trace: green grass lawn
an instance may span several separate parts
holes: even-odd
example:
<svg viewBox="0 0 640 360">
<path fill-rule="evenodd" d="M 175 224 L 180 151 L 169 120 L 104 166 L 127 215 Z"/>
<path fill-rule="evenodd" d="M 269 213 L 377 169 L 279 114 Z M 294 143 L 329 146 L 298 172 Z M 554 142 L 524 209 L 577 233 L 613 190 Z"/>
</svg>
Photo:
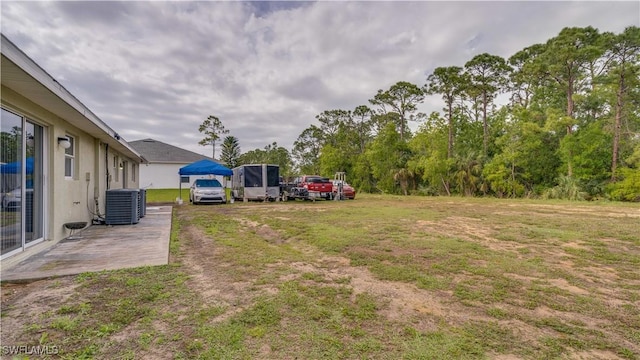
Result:
<svg viewBox="0 0 640 360">
<path fill-rule="evenodd" d="M 146 189 L 146 199 L 147 203 L 176 203 L 176 198 L 181 197 L 186 204 L 189 200 L 189 187 L 185 188 L 179 189 Z"/>
<path fill-rule="evenodd" d="M 176 199 L 180 196 L 184 203 L 189 203 L 189 188 L 175 189 L 146 189 L 146 197 L 147 203 L 176 203 Z M 230 189 L 226 189 L 227 191 L 227 199 L 229 199 Z"/>
<path fill-rule="evenodd" d="M 385 196 L 364 194 L 354 201 L 299 201 L 174 207 L 170 265 L 81 275 L 63 280 L 74 284 L 73 295 L 53 305 L 47 313 L 23 318 L 19 338 L 30 344 L 56 344 L 65 358 L 151 358 L 156 355 L 182 359 L 640 359 L 640 204 Z M 23 310 L 3 301 L 3 318 L 21 315 Z M 63 286 L 50 280 L 49 287 Z"/>
</svg>

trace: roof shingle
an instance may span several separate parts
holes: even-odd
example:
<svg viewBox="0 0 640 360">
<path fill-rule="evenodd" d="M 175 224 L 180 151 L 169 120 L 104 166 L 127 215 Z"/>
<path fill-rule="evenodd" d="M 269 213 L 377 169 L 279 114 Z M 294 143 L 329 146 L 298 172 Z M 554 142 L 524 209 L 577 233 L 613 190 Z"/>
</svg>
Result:
<svg viewBox="0 0 640 360">
<path fill-rule="evenodd" d="M 211 160 L 211 158 L 206 156 L 152 139 L 149 138 L 140 140 L 132 141 L 127 142 L 151 164 L 154 163 L 190 163 L 204 159 L 208 159 Z"/>
</svg>

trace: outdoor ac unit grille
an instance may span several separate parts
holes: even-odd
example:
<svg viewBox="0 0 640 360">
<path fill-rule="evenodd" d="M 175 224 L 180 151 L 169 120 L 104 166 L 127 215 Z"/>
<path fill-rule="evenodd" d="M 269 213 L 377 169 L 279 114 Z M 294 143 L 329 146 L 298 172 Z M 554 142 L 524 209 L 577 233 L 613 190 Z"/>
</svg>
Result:
<svg viewBox="0 0 640 360">
<path fill-rule="evenodd" d="M 118 189 L 114 190 L 108 190 L 106 193 L 106 212 L 105 221 L 106 225 L 119 225 L 134 224 L 138 223 L 140 218 L 139 193 L 138 189 Z"/>
<path fill-rule="evenodd" d="M 138 204 L 139 210 L 139 214 L 140 218 L 144 217 L 146 214 L 146 190 L 144 189 L 139 189 Z"/>
</svg>

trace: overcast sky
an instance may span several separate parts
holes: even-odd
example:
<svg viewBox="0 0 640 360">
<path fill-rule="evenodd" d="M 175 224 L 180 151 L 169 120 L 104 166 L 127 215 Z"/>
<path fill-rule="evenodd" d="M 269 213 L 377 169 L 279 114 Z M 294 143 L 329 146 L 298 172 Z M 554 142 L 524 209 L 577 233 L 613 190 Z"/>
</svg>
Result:
<svg viewBox="0 0 640 360">
<path fill-rule="evenodd" d="M 592 26 L 600 30 L 619 33 L 629 25 L 640 26 L 640 2 L 586 1 L 558 2 L 552 1 L 396 2 L 157 2 L 138 1 L 118 2 L 71 1 L 31 2 L 2 0 L 1 27 L 3 33 L 98 116 L 128 141 L 151 138 L 210 156 L 211 148 L 196 144 L 204 137 L 198 131 L 199 126 L 210 114 L 219 117 L 232 136 L 239 138 L 242 153 L 276 142 L 288 150 L 303 130 L 316 123 L 315 116 L 326 110 L 339 109 L 350 110 L 367 103 L 379 89 L 386 89 L 400 80 L 422 86 L 435 67 L 462 66 L 475 55 L 486 52 L 507 58 L 525 47 L 548 40 L 565 27 Z M 420 110 L 427 113 L 443 108 L 440 98 L 427 98 Z"/>
</svg>

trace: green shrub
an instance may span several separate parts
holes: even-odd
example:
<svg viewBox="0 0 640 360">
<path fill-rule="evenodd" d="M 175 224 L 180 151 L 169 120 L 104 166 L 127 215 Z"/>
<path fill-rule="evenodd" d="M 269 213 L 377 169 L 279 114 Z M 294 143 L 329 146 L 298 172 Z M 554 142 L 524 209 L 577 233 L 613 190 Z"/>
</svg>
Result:
<svg viewBox="0 0 640 360">
<path fill-rule="evenodd" d="M 558 178 L 558 185 L 550 189 L 546 190 L 543 194 L 543 198 L 548 199 L 561 199 L 577 201 L 578 200 L 585 200 L 586 193 L 582 190 L 577 180 L 569 176 L 562 176 Z"/>
<path fill-rule="evenodd" d="M 622 180 L 615 183 L 610 184 L 608 189 L 612 200 L 627 201 L 640 201 L 640 169 L 620 168 L 619 172 L 622 176 Z"/>
</svg>

